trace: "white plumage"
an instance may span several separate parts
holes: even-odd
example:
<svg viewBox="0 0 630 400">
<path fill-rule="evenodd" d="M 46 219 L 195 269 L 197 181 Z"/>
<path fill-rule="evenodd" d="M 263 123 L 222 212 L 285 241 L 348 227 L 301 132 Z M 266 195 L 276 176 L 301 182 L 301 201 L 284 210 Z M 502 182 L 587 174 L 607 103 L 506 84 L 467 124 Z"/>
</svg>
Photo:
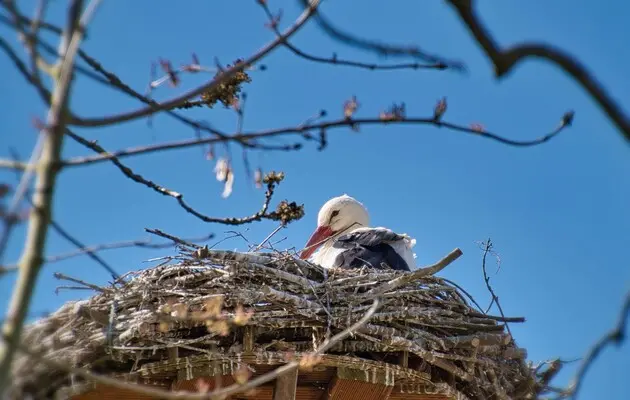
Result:
<svg viewBox="0 0 630 400">
<path fill-rule="evenodd" d="M 364 205 L 346 194 L 338 197 L 332 198 L 323 205 L 318 214 L 318 223 L 317 228 L 308 241 L 300 257 L 307 258 L 325 268 L 353 268 L 365 265 L 375 268 L 382 268 L 386 266 L 400 270 L 410 270 L 415 268 L 415 255 L 412 250 L 417 242 L 405 234 L 397 234 L 389 229 L 381 227 L 373 228 L 369 227 L 369 215 Z"/>
</svg>

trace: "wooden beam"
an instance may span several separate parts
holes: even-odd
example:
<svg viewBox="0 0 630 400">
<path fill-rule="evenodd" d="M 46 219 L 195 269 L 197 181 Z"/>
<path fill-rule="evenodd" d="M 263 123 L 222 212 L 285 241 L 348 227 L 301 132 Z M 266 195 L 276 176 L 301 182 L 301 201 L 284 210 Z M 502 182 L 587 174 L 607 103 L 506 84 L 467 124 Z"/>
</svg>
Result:
<svg viewBox="0 0 630 400">
<path fill-rule="evenodd" d="M 273 392 L 273 400 L 295 400 L 296 396 L 297 387 L 298 369 L 294 369 L 294 370 L 288 373 L 284 374 L 277 378 L 275 384 Z"/>
<path fill-rule="evenodd" d="M 409 353 L 408 351 L 404 351 L 400 353 L 399 358 L 399 365 L 404 368 L 408 368 L 409 366 Z"/>
<path fill-rule="evenodd" d="M 178 355 L 178 347 L 168 347 L 167 350 L 168 358 L 170 362 L 176 362 L 179 356 Z"/>
<path fill-rule="evenodd" d="M 255 342 L 254 327 L 249 325 L 244 327 L 243 340 L 243 350 L 245 353 L 249 353 L 253 351 L 254 343 Z"/>
</svg>

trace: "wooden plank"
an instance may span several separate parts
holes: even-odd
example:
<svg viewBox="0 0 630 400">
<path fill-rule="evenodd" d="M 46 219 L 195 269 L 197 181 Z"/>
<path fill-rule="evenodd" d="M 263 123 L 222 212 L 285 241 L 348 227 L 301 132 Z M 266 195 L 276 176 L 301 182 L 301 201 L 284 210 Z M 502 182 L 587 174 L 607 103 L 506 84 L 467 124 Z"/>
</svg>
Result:
<svg viewBox="0 0 630 400">
<path fill-rule="evenodd" d="M 249 353 L 253 351 L 255 340 L 254 330 L 253 326 L 244 326 L 243 341 L 243 350 L 245 353 Z"/>
<path fill-rule="evenodd" d="M 409 360 L 409 353 L 408 351 L 404 351 L 400 353 L 399 358 L 399 365 L 404 368 L 408 368 Z"/>
<path fill-rule="evenodd" d="M 167 352 L 169 361 L 174 362 L 179 358 L 178 353 L 178 347 L 169 347 L 168 349 L 167 347 Z"/>
<path fill-rule="evenodd" d="M 297 368 L 292 371 L 284 374 L 277 378 L 275 384 L 273 394 L 273 400 L 295 400 L 297 387 L 298 370 Z"/>
</svg>

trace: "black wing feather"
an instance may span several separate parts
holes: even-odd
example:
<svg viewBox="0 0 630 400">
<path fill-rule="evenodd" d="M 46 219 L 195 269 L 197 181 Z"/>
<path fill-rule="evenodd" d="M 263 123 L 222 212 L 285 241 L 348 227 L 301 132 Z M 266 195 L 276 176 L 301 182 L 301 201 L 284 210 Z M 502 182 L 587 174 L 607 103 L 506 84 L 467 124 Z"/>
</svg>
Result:
<svg viewBox="0 0 630 400">
<path fill-rule="evenodd" d="M 377 269 L 390 268 L 397 270 L 411 271 L 409 267 L 402 257 L 389 245 L 384 242 L 403 240 L 405 236 L 399 235 L 388 229 L 373 229 L 369 230 L 356 232 L 340 236 L 333 245 L 333 247 L 347 249 L 338 255 L 333 266 L 339 268 L 360 268 L 364 266 Z"/>
<path fill-rule="evenodd" d="M 382 242 L 403 240 L 404 236 L 400 235 L 389 229 L 383 228 L 374 228 L 374 229 L 359 231 L 343 235 L 336 239 L 336 240 L 332 247 L 339 248 L 352 248 L 356 244 L 367 246 L 376 246 Z"/>
</svg>

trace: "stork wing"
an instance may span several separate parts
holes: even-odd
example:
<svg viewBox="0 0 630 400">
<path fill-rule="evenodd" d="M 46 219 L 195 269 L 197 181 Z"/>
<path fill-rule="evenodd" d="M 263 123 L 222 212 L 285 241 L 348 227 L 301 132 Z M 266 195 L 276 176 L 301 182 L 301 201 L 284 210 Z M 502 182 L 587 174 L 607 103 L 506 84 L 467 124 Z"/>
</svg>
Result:
<svg viewBox="0 0 630 400">
<path fill-rule="evenodd" d="M 335 261 L 334 266 L 338 268 L 359 268 L 364 265 L 379 269 L 388 267 L 397 270 L 409 271 L 410 268 L 402 257 L 389 243 L 407 240 L 407 236 L 398 234 L 387 228 L 362 228 L 337 238 L 332 247 L 346 250 L 338 255 Z"/>
<path fill-rule="evenodd" d="M 406 239 L 406 237 L 386 228 L 360 228 L 348 234 L 342 235 L 337 239 L 333 245 L 336 248 L 352 248 L 356 244 L 364 246 L 376 246 L 384 242 L 393 242 Z"/>
</svg>

